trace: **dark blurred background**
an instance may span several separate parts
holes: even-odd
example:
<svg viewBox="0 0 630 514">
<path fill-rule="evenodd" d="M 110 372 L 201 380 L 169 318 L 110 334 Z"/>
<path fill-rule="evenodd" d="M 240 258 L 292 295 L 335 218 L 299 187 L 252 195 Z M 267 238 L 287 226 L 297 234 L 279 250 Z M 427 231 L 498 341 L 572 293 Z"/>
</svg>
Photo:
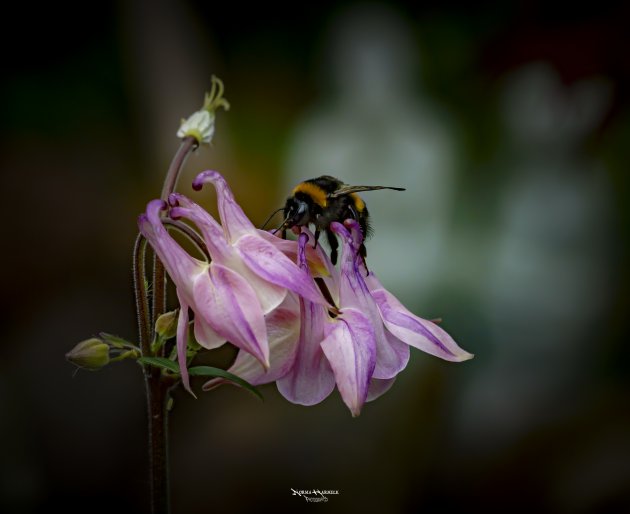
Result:
<svg viewBox="0 0 630 514">
<path fill-rule="evenodd" d="M 130 267 L 136 215 L 160 192 L 162 177 L 176 148 L 178 121 L 198 108 L 213 73 L 223 78 L 232 110 L 219 113 L 214 143 L 190 158 L 179 189 L 214 210 L 212 192 L 192 193 L 190 179 L 202 169 L 217 169 L 226 176 L 247 213 L 257 224 L 281 204 L 294 182 L 327 172 L 350 182 L 405 186 L 406 193 L 366 193 L 377 231 L 369 245 L 370 265 L 389 289 L 424 318 L 444 317 L 444 326 L 475 359 L 462 364 L 445 363 L 416 351 L 392 390 L 352 418 L 336 392 L 319 406 L 305 408 L 287 403 L 272 386 L 262 387 L 265 403 L 228 386 L 195 399 L 177 391 L 172 417 L 173 513 L 250 512 L 255 510 L 401 512 L 623 512 L 630 512 L 630 414 L 626 322 L 628 310 L 628 146 L 630 139 L 628 8 L 613 1 L 550 7 L 546 2 L 486 3 L 401 2 L 362 4 L 326 1 L 301 5 L 134 1 L 72 7 L 21 2 L 3 10 L 0 152 L 6 218 L 2 253 L 3 343 L 0 352 L 0 512 L 147 512 L 145 409 L 141 371 L 129 361 L 96 373 L 74 372 L 63 356 L 74 344 L 103 330 L 135 338 Z M 339 489 L 326 504 L 308 504 L 290 489 Z"/>
</svg>

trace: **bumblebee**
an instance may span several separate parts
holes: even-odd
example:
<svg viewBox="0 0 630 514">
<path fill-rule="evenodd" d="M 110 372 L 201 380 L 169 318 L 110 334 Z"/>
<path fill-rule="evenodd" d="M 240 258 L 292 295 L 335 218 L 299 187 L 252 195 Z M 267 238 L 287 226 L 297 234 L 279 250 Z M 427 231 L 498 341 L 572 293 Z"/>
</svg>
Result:
<svg viewBox="0 0 630 514">
<path fill-rule="evenodd" d="M 288 229 L 297 226 L 306 226 L 312 223 L 315 227 L 315 248 L 321 232 L 325 232 L 331 251 L 331 262 L 336 265 L 338 253 L 338 242 L 335 235 L 330 229 L 330 224 L 335 221 L 343 223 L 346 219 L 353 219 L 359 222 L 364 240 L 371 235 L 371 229 L 369 221 L 369 214 L 365 203 L 357 192 L 385 189 L 404 191 L 404 188 L 381 186 L 353 186 L 345 184 L 335 177 L 325 175 L 304 181 L 295 187 L 282 210 L 285 218 L 281 226 L 276 231 L 281 230 L 284 238 Z M 365 246 L 362 242 L 359 252 L 365 262 L 366 252 Z"/>
</svg>

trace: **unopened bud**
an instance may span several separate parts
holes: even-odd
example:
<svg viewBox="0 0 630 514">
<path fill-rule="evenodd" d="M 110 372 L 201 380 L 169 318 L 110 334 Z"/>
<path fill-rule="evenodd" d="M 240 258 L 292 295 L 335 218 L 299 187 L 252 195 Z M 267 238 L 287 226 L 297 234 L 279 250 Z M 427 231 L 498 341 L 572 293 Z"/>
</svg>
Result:
<svg viewBox="0 0 630 514">
<path fill-rule="evenodd" d="M 155 331 L 161 338 L 166 339 L 170 339 L 176 335 L 178 315 L 178 311 L 174 310 L 163 314 L 159 316 L 156 322 L 155 327 Z"/>
<path fill-rule="evenodd" d="M 108 364 L 110 360 L 109 353 L 109 346 L 98 338 L 90 338 L 79 343 L 69 352 L 65 355 L 67 360 L 78 367 L 94 371 L 99 369 Z"/>
</svg>

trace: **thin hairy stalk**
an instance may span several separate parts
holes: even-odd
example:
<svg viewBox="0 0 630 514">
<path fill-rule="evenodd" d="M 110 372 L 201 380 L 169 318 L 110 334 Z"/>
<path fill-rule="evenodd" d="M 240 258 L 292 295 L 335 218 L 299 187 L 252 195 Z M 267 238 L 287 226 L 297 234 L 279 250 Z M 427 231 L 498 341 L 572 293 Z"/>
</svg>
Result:
<svg viewBox="0 0 630 514">
<path fill-rule="evenodd" d="M 138 234 L 134 245 L 133 254 L 133 278 L 135 302 L 136 308 L 140 345 L 143 355 L 149 355 L 150 350 L 150 328 L 149 307 L 146 284 L 146 250 L 147 242 L 142 234 Z"/>
</svg>

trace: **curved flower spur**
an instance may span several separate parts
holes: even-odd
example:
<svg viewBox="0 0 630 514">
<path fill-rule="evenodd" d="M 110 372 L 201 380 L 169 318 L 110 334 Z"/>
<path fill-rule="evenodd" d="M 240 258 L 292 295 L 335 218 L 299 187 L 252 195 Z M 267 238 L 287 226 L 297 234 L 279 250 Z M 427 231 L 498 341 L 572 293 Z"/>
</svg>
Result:
<svg viewBox="0 0 630 514">
<path fill-rule="evenodd" d="M 300 338 L 285 341 L 284 345 L 270 341 L 271 353 L 271 369 L 265 370 L 253 365 L 252 355 L 241 351 L 229 371 L 257 386 L 275 381 L 281 394 L 291 402 L 304 405 L 312 405 L 320 402 L 328 396 L 336 386 L 353 416 L 359 415 L 363 404 L 385 393 L 392 385 L 397 374 L 407 366 L 410 345 L 449 361 L 462 361 L 470 359 L 473 355 L 461 349 L 447 333 L 435 324 L 412 314 L 390 293 L 381 286 L 372 272 L 368 274 L 360 257 L 362 234 L 356 220 L 347 220 L 344 225 L 333 223 L 330 228 L 342 239 L 342 254 L 340 272 L 334 281 L 326 280 L 333 298 L 338 298 L 338 307 L 335 311 L 300 297 Z M 299 236 L 299 265 L 304 271 L 308 270 L 304 252 L 310 235 L 304 233 Z M 208 390 L 226 382 L 221 379 L 212 379 L 204 385 L 204 390 Z"/>
<path fill-rule="evenodd" d="M 159 213 L 168 207 L 160 199 L 150 202 L 145 213 L 139 217 L 139 229 L 154 249 L 175 284 L 180 305 L 180 313 L 177 335 L 177 347 L 183 385 L 190 391 L 189 377 L 186 368 L 186 352 L 189 308 L 195 313 L 194 330 L 197 341 L 207 349 L 215 348 L 228 341 L 254 357 L 265 369 L 270 366 L 268 337 L 265 316 L 278 307 L 290 291 L 317 304 L 327 303 L 307 272 L 301 269 L 254 226 L 235 201 L 227 183 L 218 172 L 209 171 L 199 174 L 192 186 L 198 190 L 208 181 L 215 186 L 222 225 L 198 205 L 183 195 L 175 193 L 169 196 L 170 216 L 175 219 L 187 218 L 197 226 L 211 258 L 210 262 L 199 260 L 187 253 L 167 231 Z"/>
</svg>

